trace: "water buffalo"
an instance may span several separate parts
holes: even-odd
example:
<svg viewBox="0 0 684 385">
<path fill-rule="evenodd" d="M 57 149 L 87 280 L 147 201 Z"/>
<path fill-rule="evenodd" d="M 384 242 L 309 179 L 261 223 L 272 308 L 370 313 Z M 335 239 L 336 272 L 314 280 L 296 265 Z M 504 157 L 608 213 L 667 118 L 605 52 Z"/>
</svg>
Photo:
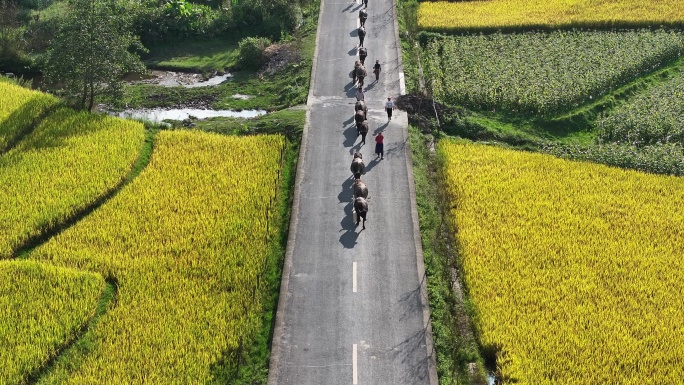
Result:
<svg viewBox="0 0 684 385">
<path fill-rule="evenodd" d="M 361 110 L 359 110 L 355 112 L 355 116 L 354 117 L 355 121 L 357 124 L 362 123 L 366 120 L 366 114 Z"/>
<path fill-rule="evenodd" d="M 357 72 L 359 68 L 363 66 L 359 60 L 358 60 L 356 61 L 355 62 L 354 67 L 352 71 L 353 83 L 356 84 L 357 80 Z"/>
<path fill-rule="evenodd" d="M 357 130 L 357 136 L 361 134 L 362 139 L 361 143 L 365 145 L 365 139 L 369 129 L 368 121 L 363 121 L 362 123 L 358 123 L 356 124 Z"/>
<path fill-rule="evenodd" d="M 362 197 L 358 197 L 354 199 L 354 208 L 356 216 L 356 223 L 357 227 L 362 217 L 363 221 L 363 229 L 365 229 L 365 225 L 366 217 L 368 210 L 368 200 Z"/>
<path fill-rule="evenodd" d="M 352 173 L 355 177 L 357 180 L 356 176 L 359 176 L 365 174 L 365 165 L 362 158 L 360 157 L 355 157 L 352 162 L 350 168 L 350 169 Z"/>
<path fill-rule="evenodd" d="M 360 67 L 355 67 L 355 78 L 359 80 L 358 81 L 359 85 L 362 86 L 364 85 L 364 80 L 367 75 L 367 71 L 363 65 L 358 66 Z"/>
<path fill-rule="evenodd" d="M 353 185 L 354 197 L 357 198 L 359 197 L 368 198 L 368 189 L 366 185 L 359 179 L 355 179 L 355 181 Z"/>
<path fill-rule="evenodd" d="M 367 114 L 367 107 L 365 103 L 366 102 L 362 100 L 355 102 L 355 111 L 363 110 L 364 114 Z"/>
<path fill-rule="evenodd" d="M 363 47 L 359 49 L 359 55 L 360 61 L 362 65 L 365 65 L 365 60 L 368 55 L 367 49 L 364 47 Z"/>
</svg>

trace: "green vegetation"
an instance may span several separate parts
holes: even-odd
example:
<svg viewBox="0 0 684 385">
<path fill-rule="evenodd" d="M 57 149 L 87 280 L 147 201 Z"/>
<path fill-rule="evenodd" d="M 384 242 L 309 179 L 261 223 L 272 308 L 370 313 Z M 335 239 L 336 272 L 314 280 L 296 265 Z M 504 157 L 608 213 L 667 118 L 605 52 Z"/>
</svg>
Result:
<svg viewBox="0 0 684 385">
<path fill-rule="evenodd" d="M 675 143 L 684 144 L 684 96 L 684 72 L 679 72 L 676 76 L 653 87 L 638 95 L 607 113 L 597 121 L 598 134 L 601 142 L 621 142 L 639 146 L 661 143 Z"/>
<path fill-rule="evenodd" d="M 224 71 L 234 67 L 237 62 L 238 46 L 237 41 L 229 37 L 215 37 L 190 40 L 186 40 L 182 44 L 174 43 L 165 43 L 152 46 L 149 52 L 143 55 L 143 61 L 148 68 L 155 69 L 171 70 L 206 73 L 210 73 L 216 71 Z"/>
<path fill-rule="evenodd" d="M 298 142 L 301 137 L 301 133 L 306 120 L 306 110 L 299 108 L 292 108 L 274 112 L 251 119 L 233 118 L 213 118 L 195 121 L 195 129 L 231 135 L 250 134 L 273 134 L 278 133 L 287 136 L 291 141 Z"/>
<path fill-rule="evenodd" d="M 128 72 L 142 72 L 144 68 L 137 55 L 131 51 L 144 49 L 137 37 L 130 32 L 130 22 L 124 7 L 115 3 L 111 4 L 103 0 L 70 0 L 68 16 L 60 23 L 57 34 L 50 42 L 46 56 L 45 73 L 49 83 L 57 86 L 60 93 L 80 109 L 92 110 L 95 102 L 95 98 L 101 95 L 119 96 L 121 87 L 121 78 Z"/>
<path fill-rule="evenodd" d="M 547 33 L 538 33 L 471 35 L 436 38 L 430 41 L 425 49 L 425 66 L 432 83 L 433 96 L 441 102 L 466 106 L 480 110 L 499 110 L 509 113 L 546 116 L 576 108 L 654 69 L 678 59 L 684 52 L 684 36 L 679 32 L 641 30 L 637 31 L 614 32 L 558 31 Z"/>
</svg>

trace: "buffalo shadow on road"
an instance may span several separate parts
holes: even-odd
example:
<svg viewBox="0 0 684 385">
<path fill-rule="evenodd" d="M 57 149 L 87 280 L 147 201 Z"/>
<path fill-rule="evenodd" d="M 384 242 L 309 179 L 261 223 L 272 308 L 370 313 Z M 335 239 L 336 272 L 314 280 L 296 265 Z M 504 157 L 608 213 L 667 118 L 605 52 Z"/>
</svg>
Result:
<svg viewBox="0 0 684 385">
<path fill-rule="evenodd" d="M 352 202 L 353 198 L 353 191 L 352 187 L 354 180 L 350 170 L 350 178 L 346 179 L 342 184 L 342 189 L 338 196 L 339 203 L 347 203 Z"/>
<path fill-rule="evenodd" d="M 353 249 L 357 243 L 357 240 L 361 232 L 356 233 L 356 225 L 353 218 L 353 205 L 350 198 L 350 200 L 346 202 L 344 209 L 344 216 L 340 223 L 342 228 L 339 232 L 343 232 L 339 239 L 344 248 Z M 348 189 L 350 192 L 351 194 L 351 189 Z"/>
<path fill-rule="evenodd" d="M 347 128 L 345 123 L 343 126 L 345 129 L 343 133 L 344 133 L 345 139 L 343 143 L 344 148 L 345 147 L 353 147 L 359 135 L 357 135 L 356 125 L 355 124 L 349 125 Z"/>
</svg>

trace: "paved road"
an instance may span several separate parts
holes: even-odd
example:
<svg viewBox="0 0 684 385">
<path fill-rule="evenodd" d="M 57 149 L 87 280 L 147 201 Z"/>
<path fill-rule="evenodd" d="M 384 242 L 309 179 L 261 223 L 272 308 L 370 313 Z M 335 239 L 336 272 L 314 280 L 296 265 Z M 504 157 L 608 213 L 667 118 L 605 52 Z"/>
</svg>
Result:
<svg viewBox="0 0 684 385">
<path fill-rule="evenodd" d="M 370 130 L 365 147 L 356 136 L 353 118 L 355 95 L 349 74 L 357 57 L 357 16 L 362 4 L 339 0 L 323 0 L 319 22 L 318 39 L 308 105 L 308 121 L 302 144 L 291 226 L 273 342 L 269 376 L 269 385 L 315 385 L 370 384 L 374 385 L 437 384 L 429 325 L 424 276 L 415 209 L 415 198 L 411 199 L 413 186 L 407 142 L 407 116 L 398 112 L 390 123 L 383 108 L 387 96 L 397 97 L 401 91 L 401 70 L 393 0 L 369 0 L 366 45 L 370 54 L 365 62 L 369 70 L 365 98 L 369 108 Z M 350 162 L 355 151 L 363 152 L 368 173 L 362 178 L 368 186 L 371 198 L 366 230 L 356 227 L 352 219 Z M 376 161 L 374 154 L 374 134 L 381 131 L 385 134 L 385 159 Z M 375 84 L 370 68 L 378 58 L 383 68 L 380 81 Z"/>
</svg>

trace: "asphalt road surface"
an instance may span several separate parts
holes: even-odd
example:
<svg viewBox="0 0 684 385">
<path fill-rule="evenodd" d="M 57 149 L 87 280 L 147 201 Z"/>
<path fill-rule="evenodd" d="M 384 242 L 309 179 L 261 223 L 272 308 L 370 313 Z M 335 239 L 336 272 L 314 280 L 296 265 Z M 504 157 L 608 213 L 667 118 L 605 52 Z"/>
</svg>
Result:
<svg viewBox="0 0 684 385">
<path fill-rule="evenodd" d="M 350 74 L 357 56 L 358 11 L 364 6 L 359 2 L 323 0 L 319 23 L 317 45 L 308 104 L 308 119 L 302 143 L 290 232 L 286 256 L 269 373 L 269 385 L 370 385 L 437 384 L 416 212 L 408 140 L 406 115 L 397 110 L 392 120 L 388 119 L 383 107 L 388 96 L 395 97 L 404 91 L 394 4 L 392 0 L 369 0 L 365 45 L 368 50 L 366 65 L 369 74 L 364 87 L 370 129 L 364 147 L 357 136 L 353 117 L 356 92 Z M 370 199 L 366 230 L 356 226 L 353 219 L 351 161 L 354 152 L 362 152 L 367 172 L 362 178 L 368 187 Z M 375 135 L 382 131 L 385 137 L 385 153 L 383 161 L 374 155 Z M 382 66 L 379 82 L 375 82 L 372 67 L 377 58 Z"/>
</svg>

